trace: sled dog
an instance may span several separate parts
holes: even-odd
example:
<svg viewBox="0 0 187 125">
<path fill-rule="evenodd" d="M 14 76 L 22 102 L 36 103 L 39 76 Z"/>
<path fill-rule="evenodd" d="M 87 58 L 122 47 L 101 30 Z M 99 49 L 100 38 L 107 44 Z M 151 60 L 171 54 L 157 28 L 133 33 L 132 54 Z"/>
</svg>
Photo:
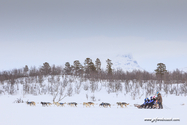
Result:
<svg viewBox="0 0 187 125">
<path fill-rule="evenodd" d="M 94 103 L 92 102 L 88 102 L 89 105 L 92 106 L 90 105 L 94 106 Z"/>
<path fill-rule="evenodd" d="M 68 103 L 66 104 L 72 107 L 73 106 L 77 107 L 77 103 L 75 102 L 70 102 L 72 103 Z"/>
<path fill-rule="evenodd" d="M 109 103 L 104 103 L 102 102 L 99 106 L 101 107 L 102 106 L 106 108 L 107 107 L 111 107 L 111 104 Z"/>
<path fill-rule="evenodd" d="M 28 102 L 27 100 L 26 104 L 27 102 L 27 105 L 33 106 L 31 105 L 35 106 L 35 102 L 34 101 Z"/>
<path fill-rule="evenodd" d="M 47 102 L 41 102 L 42 106 L 47 106 Z"/>
<path fill-rule="evenodd" d="M 57 102 L 53 102 L 54 105 L 59 106 L 61 105 Z"/>
<path fill-rule="evenodd" d="M 129 103 L 124 102 L 120 103 L 125 106 L 126 108 L 128 104 L 129 106 Z"/>
<path fill-rule="evenodd" d="M 116 103 L 118 108 L 119 105 L 122 109 L 123 107 L 123 106 L 121 102 L 118 102 Z"/>
<path fill-rule="evenodd" d="M 51 106 L 52 104 L 53 103 L 47 102 L 47 105 Z"/>
<path fill-rule="evenodd" d="M 85 102 L 83 102 L 83 107 L 86 107 L 84 106 L 89 107 L 90 107 L 90 104 Z"/>
<path fill-rule="evenodd" d="M 110 107 L 111 109 L 111 104 L 109 103 L 104 103 L 104 107 L 107 108 L 105 107 Z"/>
<path fill-rule="evenodd" d="M 67 103 L 60 103 L 59 102 L 60 106 L 65 107 L 65 104 Z"/>
</svg>

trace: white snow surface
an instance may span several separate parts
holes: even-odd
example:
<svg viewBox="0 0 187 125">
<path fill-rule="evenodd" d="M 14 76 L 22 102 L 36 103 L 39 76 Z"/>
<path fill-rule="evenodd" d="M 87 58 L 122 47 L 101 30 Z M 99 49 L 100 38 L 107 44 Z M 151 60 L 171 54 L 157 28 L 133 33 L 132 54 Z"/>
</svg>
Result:
<svg viewBox="0 0 187 125">
<path fill-rule="evenodd" d="M 142 104 L 144 99 L 145 95 L 142 94 L 144 90 L 140 90 L 140 94 L 133 99 L 130 94 L 131 93 L 124 95 L 124 92 L 111 93 L 109 94 L 104 87 L 93 93 L 90 91 L 83 91 L 83 87 L 78 95 L 74 93 L 71 97 L 65 97 L 61 102 L 76 102 L 78 103 L 77 107 L 70 107 L 66 105 L 63 107 L 58 107 L 54 105 L 47 107 L 42 107 L 41 102 L 52 102 L 53 96 L 49 94 L 37 95 L 37 96 L 26 94 L 24 95 L 22 90 L 22 85 L 19 84 L 19 92 L 15 95 L 9 95 L 6 93 L 0 95 L 0 125 L 52 125 L 56 124 L 69 125 L 111 125 L 122 124 L 145 125 L 149 124 L 174 125 L 186 125 L 187 121 L 187 97 L 183 95 L 178 96 L 174 95 L 166 95 L 161 92 L 163 100 L 163 105 L 164 109 L 137 109 L 133 104 Z M 160 121 L 154 122 L 148 121 L 144 121 L 144 118 L 179 118 L 181 121 Z M 94 102 L 96 106 L 88 108 L 83 107 L 82 103 L 92 101 L 90 97 L 94 95 L 96 99 Z M 107 102 L 111 104 L 111 108 L 107 108 L 99 107 L 99 104 L 103 102 Z M 123 108 L 117 107 L 116 102 L 125 102 L 130 104 Z M 36 102 L 36 106 L 30 106 L 25 103 L 26 101 L 32 101 Z M 17 98 L 21 98 L 24 102 L 24 103 L 13 103 Z M 47 80 L 44 80 L 43 84 L 47 84 Z M 73 82 L 72 85 L 79 83 L 77 80 L 74 84 Z M 100 88 L 101 84 L 102 83 L 98 83 Z M 103 81 L 102 84 L 106 84 Z M 82 84 L 87 84 L 83 82 Z M 88 98 L 85 96 L 88 95 Z"/>
<path fill-rule="evenodd" d="M 101 92 L 100 94 L 101 100 L 93 103 L 98 104 L 93 107 L 88 108 L 83 107 L 82 103 L 88 101 L 83 97 L 84 93 L 70 97 L 65 98 L 62 102 L 77 102 L 79 106 L 75 107 L 70 107 L 66 105 L 63 107 L 57 107 L 54 105 L 48 107 L 44 107 L 39 103 L 42 101 L 51 101 L 52 97 L 49 95 L 34 96 L 30 95 L 26 95 L 21 98 L 25 101 L 29 100 L 30 101 L 35 101 L 37 106 L 30 106 L 25 103 L 13 103 L 16 98 L 20 98 L 21 95 L 12 96 L 8 95 L 0 95 L 0 125 L 52 125 L 56 124 L 75 125 L 101 125 L 108 124 L 106 125 L 127 124 L 134 124 L 134 125 L 138 124 L 142 125 L 153 123 L 150 121 L 144 121 L 144 118 L 179 118 L 181 121 L 162 121 L 152 122 L 155 124 L 168 125 L 172 125 L 176 124 L 181 125 L 185 125 L 187 122 L 187 97 L 181 96 L 177 96 L 171 95 L 163 97 L 163 103 L 164 109 L 138 109 L 132 105 L 135 104 L 139 104 L 143 103 L 143 98 L 134 100 L 129 96 L 124 96 L 120 95 L 116 96 L 116 94 L 105 94 Z M 116 103 L 118 101 L 131 103 L 128 107 L 124 108 L 117 108 Z M 112 104 L 111 108 L 101 108 L 97 105 L 102 102 L 108 102 Z"/>
</svg>

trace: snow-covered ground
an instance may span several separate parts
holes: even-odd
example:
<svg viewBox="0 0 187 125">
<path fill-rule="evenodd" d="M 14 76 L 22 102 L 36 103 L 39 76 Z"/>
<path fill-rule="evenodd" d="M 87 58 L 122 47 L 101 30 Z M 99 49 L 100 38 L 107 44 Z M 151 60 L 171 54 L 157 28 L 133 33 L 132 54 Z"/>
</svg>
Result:
<svg viewBox="0 0 187 125">
<path fill-rule="evenodd" d="M 146 87 L 150 87 L 156 95 L 156 84 L 152 83 L 152 86 L 148 86 L 149 84 L 145 83 L 142 87 L 131 89 L 123 83 L 122 84 L 123 91 L 112 92 L 111 88 L 107 87 L 109 83 L 105 81 L 97 82 L 98 86 L 96 90 L 91 91 L 91 81 L 84 81 L 81 83 L 79 78 L 73 79 L 71 84 L 69 81 L 65 90 L 68 90 L 69 86 L 72 85 L 72 89 L 73 91 L 72 96 L 68 96 L 64 98 L 61 102 L 77 102 L 79 106 L 75 107 L 70 107 L 66 105 L 63 107 L 58 107 L 54 105 L 47 107 L 42 107 L 41 102 L 53 102 L 54 95 L 48 93 L 44 94 L 47 89 L 44 85 L 48 85 L 50 89 L 50 84 L 47 80 L 51 77 L 46 77 L 42 84 L 37 83 L 33 82 L 29 83 L 31 89 L 35 87 L 32 92 L 37 94 L 24 94 L 23 89 L 23 84 L 18 83 L 14 85 L 14 90 L 18 90 L 15 95 L 11 95 L 6 92 L 9 90 L 6 82 L 2 85 L 0 87 L 3 92 L 0 96 L 0 125 L 52 125 L 56 124 L 75 125 L 98 125 L 135 124 L 143 125 L 148 124 L 163 124 L 174 125 L 172 124 L 186 125 L 187 121 L 187 97 L 182 94 L 178 96 L 174 93 L 173 95 L 169 94 L 165 94 L 165 91 L 160 91 L 162 95 L 163 99 L 163 105 L 164 109 L 137 109 L 133 104 L 142 104 L 144 99 L 146 97 Z M 179 118 L 181 121 L 160 121 L 154 122 L 148 121 L 144 121 L 145 118 Z M 83 107 L 83 102 L 88 102 L 94 99 L 91 97 L 95 97 L 94 102 L 96 106 L 88 108 Z M 130 104 L 128 106 L 123 108 L 117 107 L 116 102 L 125 102 Z M 98 105 L 103 102 L 107 102 L 111 104 L 111 108 L 102 108 Z M 25 103 L 26 101 L 32 101 L 36 102 L 36 106 L 30 106 Z M 24 102 L 24 103 L 13 103 L 17 98 L 21 98 Z M 86 90 L 84 88 L 87 83 L 90 89 Z M 76 91 L 76 86 L 80 84 L 80 89 Z M 129 86 L 133 85 L 132 80 Z M 114 87 L 115 83 L 110 86 Z M 127 90 L 131 92 L 126 93 Z M 137 82 L 134 86 L 138 85 Z M 27 81 L 25 78 L 23 81 Z M 153 94 L 148 96 L 154 96 Z M 127 88 L 125 91 L 125 86 Z M 60 79 L 63 81 L 63 78 Z M 58 100 L 58 96 L 56 100 Z"/>
<path fill-rule="evenodd" d="M 95 107 L 91 107 L 89 108 L 83 107 L 82 102 L 87 101 L 87 100 L 82 99 L 81 94 L 79 95 L 65 98 L 62 102 L 75 102 L 79 103 L 77 107 L 70 107 L 66 105 L 63 107 L 57 107 L 53 105 L 49 107 L 44 107 L 39 103 L 42 101 L 51 101 L 51 97 L 47 95 L 40 96 L 36 96 L 26 95 L 22 99 L 26 102 L 29 98 L 29 101 L 35 101 L 37 106 L 29 106 L 25 103 L 12 103 L 21 96 L 0 95 L 0 125 L 50 125 L 54 124 L 81 125 L 101 125 L 108 124 L 106 125 L 127 124 L 151 124 L 151 121 L 144 121 L 144 118 L 179 118 L 181 121 L 161 121 L 153 122 L 153 124 L 166 124 L 171 125 L 176 124 L 185 125 L 187 122 L 187 97 L 179 96 L 171 96 L 163 97 L 163 103 L 164 109 L 160 110 L 161 109 L 138 109 L 132 105 L 135 104 L 141 104 L 143 99 L 144 98 L 133 100 L 129 96 L 124 97 L 120 96 L 113 98 L 111 98 L 115 95 L 109 94 L 111 96 L 106 96 L 106 100 L 97 101 L 95 103 Z M 121 101 L 131 103 L 127 108 L 117 108 L 117 105 L 115 104 L 117 101 Z M 111 108 L 100 108 L 98 104 L 103 101 L 108 102 L 112 104 Z"/>
</svg>

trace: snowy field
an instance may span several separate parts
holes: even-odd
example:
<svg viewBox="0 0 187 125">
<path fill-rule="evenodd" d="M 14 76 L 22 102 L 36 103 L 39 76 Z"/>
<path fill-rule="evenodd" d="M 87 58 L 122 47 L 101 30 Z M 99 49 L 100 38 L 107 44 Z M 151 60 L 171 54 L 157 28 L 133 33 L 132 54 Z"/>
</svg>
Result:
<svg viewBox="0 0 187 125">
<path fill-rule="evenodd" d="M 144 100 L 144 97 L 149 97 L 154 95 L 145 96 L 147 90 L 147 83 L 143 84 L 143 87 L 136 88 L 136 85 L 140 85 L 138 83 L 134 84 L 135 88 L 130 90 L 132 86 L 128 87 L 125 83 L 122 83 L 123 91 L 110 92 L 112 91 L 110 87 L 107 87 L 108 83 L 104 81 L 93 85 L 98 85 L 97 89 L 92 92 L 91 89 L 91 82 L 89 81 L 80 83 L 81 80 L 75 79 L 71 80 L 74 82 L 66 82 L 68 83 L 63 95 L 67 92 L 69 87 L 72 86 L 73 91 L 71 96 L 68 96 L 61 100 L 62 103 L 74 102 L 78 103 L 78 107 L 71 107 L 67 105 L 64 107 L 58 107 L 54 105 L 47 107 L 42 107 L 41 102 L 53 102 L 53 95 L 49 94 L 44 94 L 43 90 L 48 90 L 47 86 L 55 88 L 55 85 L 47 81 L 48 77 L 47 77 L 42 84 L 36 83 L 29 83 L 30 87 L 29 90 L 33 90 L 33 94 L 25 94 L 24 93 L 23 89 L 26 83 L 22 84 L 19 83 L 14 85 L 14 90 L 18 90 L 15 95 L 11 95 L 7 93 L 10 90 L 11 86 L 5 82 L 0 88 L 5 92 L 0 95 L 0 125 L 52 125 L 56 124 L 69 125 L 119 125 L 127 124 L 142 125 L 150 124 L 177 125 L 187 125 L 187 96 L 182 96 L 186 94 L 183 94 L 179 96 L 169 94 L 165 94 L 163 90 L 159 92 L 162 94 L 163 102 L 163 109 L 139 109 L 133 106 L 136 104 L 142 104 Z M 158 118 L 179 118 L 181 121 L 159 121 L 155 122 L 148 121 L 144 121 L 145 118 L 149 118 L 153 119 Z M 96 106 L 88 108 L 83 107 L 83 102 L 88 102 L 93 101 L 93 96 L 95 105 Z M 130 104 L 128 106 L 123 108 L 117 107 L 116 102 L 125 102 Z M 107 108 L 99 107 L 99 103 L 106 102 L 111 104 L 111 108 Z M 26 104 L 26 101 L 32 101 L 36 102 L 36 106 L 30 106 Z M 155 90 L 157 85 L 153 83 L 153 86 L 148 86 L 156 94 L 157 91 Z M 21 98 L 25 103 L 13 103 L 17 98 Z M 89 85 L 89 89 L 87 90 L 84 89 L 85 85 Z M 180 90 L 180 84 L 177 90 Z M 129 85 L 133 85 L 130 81 Z M 57 96 L 56 101 L 59 100 Z M 35 87 L 37 89 L 31 89 Z M 127 94 L 126 91 L 130 91 Z M 174 87 L 176 85 L 171 85 Z"/>
<path fill-rule="evenodd" d="M 44 101 L 48 101 L 52 98 L 49 96 L 30 96 L 28 95 L 21 99 L 26 100 L 32 101 L 32 100 L 36 102 L 36 106 L 29 106 L 25 103 L 12 103 L 20 96 L 16 96 L 0 95 L 0 125 L 51 125 L 55 124 L 78 125 L 115 125 L 120 124 L 118 125 L 133 124 L 153 124 L 174 125 L 172 124 L 187 125 L 187 97 L 179 96 L 173 96 L 171 95 L 167 97 L 163 97 L 164 102 L 163 103 L 164 109 L 161 110 L 157 109 L 138 109 L 132 105 L 135 104 L 141 104 L 143 99 L 136 100 L 132 100 L 129 96 L 124 98 L 120 97 L 112 99 L 105 101 L 112 104 L 111 108 L 101 108 L 97 105 L 103 101 L 96 101 L 97 106 L 89 108 L 83 107 L 82 102 L 87 100 L 81 100 L 81 95 L 72 97 L 65 98 L 63 101 L 66 102 L 71 102 L 76 101 L 79 105 L 76 107 L 70 107 L 66 105 L 63 107 L 57 107 L 53 105 L 50 107 L 44 107 L 38 102 Z M 144 121 L 144 118 L 179 118 L 181 121 L 160 121 L 154 122 L 148 121 Z M 128 107 L 124 108 L 117 108 L 116 102 L 120 100 L 131 103 Z M 111 98 L 114 96 L 110 94 Z"/>
</svg>

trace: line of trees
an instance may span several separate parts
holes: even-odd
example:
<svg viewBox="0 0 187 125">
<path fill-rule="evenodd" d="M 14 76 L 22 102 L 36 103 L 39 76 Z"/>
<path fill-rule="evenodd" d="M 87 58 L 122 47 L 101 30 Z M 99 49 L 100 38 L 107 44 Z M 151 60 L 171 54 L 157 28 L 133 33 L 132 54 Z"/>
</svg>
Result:
<svg viewBox="0 0 187 125">
<path fill-rule="evenodd" d="M 171 72 L 167 71 L 164 63 L 158 63 L 154 73 L 152 73 L 145 71 L 135 70 L 131 72 L 120 69 L 112 69 L 112 60 L 108 59 L 106 61 L 107 65 L 105 70 L 101 68 L 101 62 L 97 58 L 94 64 L 90 58 L 86 58 L 83 65 L 76 59 L 71 66 L 69 62 L 66 62 L 64 67 L 60 66 L 51 65 L 46 62 L 39 68 L 26 66 L 20 69 L 14 69 L 10 71 L 4 71 L 0 72 L 0 84 L 2 84 L 0 89 L 0 93 L 7 93 L 13 95 L 17 93 L 21 90 L 24 96 L 26 94 L 40 95 L 45 94 L 49 94 L 53 96 L 53 101 L 62 101 L 65 97 L 80 93 L 81 89 L 84 89 L 84 91 L 89 91 L 93 93 L 102 89 L 104 89 L 109 93 L 115 93 L 117 94 L 123 92 L 126 96 L 126 94 L 130 94 L 133 98 L 146 94 L 146 96 L 152 95 L 159 91 L 164 91 L 166 95 L 168 94 L 183 95 L 187 96 L 187 73 L 181 71 L 177 69 Z M 93 101 L 96 99 L 95 96 L 90 97 Z M 87 100 L 89 95 L 86 95 Z M 142 89 L 144 90 L 142 94 Z"/>
<path fill-rule="evenodd" d="M 161 82 L 164 81 L 164 83 L 183 83 L 187 82 L 187 73 L 181 71 L 177 69 L 173 71 L 167 71 L 166 68 L 165 64 L 161 63 L 157 63 L 157 69 L 152 73 L 146 71 L 136 70 L 135 70 L 131 72 L 127 71 L 123 71 L 122 69 L 112 69 L 112 64 L 113 66 L 112 60 L 108 59 L 106 61 L 107 65 L 105 70 L 101 68 L 101 62 L 99 58 L 96 59 L 94 64 L 90 58 L 86 58 L 83 65 L 78 61 L 80 60 L 75 60 L 72 65 L 68 62 L 65 63 L 64 68 L 63 66 L 59 66 L 51 65 L 47 62 L 43 63 L 44 64 L 40 67 L 38 68 L 34 67 L 36 66 L 28 68 L 27 64 L 22 68 L 18 69 L 14 69 L 9 71 L 4 71 L 0 72 L 0 82 L 2 83 L 6 80 L 10 81 L 11 85 L 15 83 L 15 79 L 25 77 L 34 77 L 36 76 L 41 77 L 45 77 L 49 75 L 67 75 L 84 78 L 84 79 L 95 80 L 111 80 L 109 81 L 116 80 L 122 80 L 120 81 L 129 80 L 138 80 L 140 81 L 157 80 Z"/>
<path fill-rule="evenodd" d="M 165 84 L 163 81 L 162 83 L 157 80 L 142 81 L 138 80 L 123 80 L 125 81 L 117 80 L 110 80 L 92 81 L 84 78 L 73 76 L 69 76 L 51 75 L 47 77 L 43 76 L 27 77 L 20 78 L 15 80 L 15 84 L 11 84 L 8 80 L 2 85 L 0 87 L 0 94 L 4 94 L 6 93 L 12 95 L 18 94 L 19 93 L 24 95 L 31 94 L 36 96 L 39 95 L 46 95 L 44 94 L 52 95 L 52 101 L 56 102 L 57 101 L 58 102 L 62 100 L 67 97 L 70 97 L 74 95 L 78 94 L 82 91 L 84 91 L 90 95 L 93 95 L 90 97 L 93 101 L 96 99 L 94 95 L 95 92 L 98 92 L 102 90 L 106 91 L 109 95 L 109 93 L 115 93 L 117 97 L 119 93 L 123 93 L 125 95 L 130 94 L 133 99 L 142 97 L 143 95 L 147 97 L 156 94 L 156 92 L 161 91 L 163 96 L 164 95 L 173 94 L 178 96 L 181 95 L 187 96 L 187 82 L 178 84 L 173 84 L 172 82 Z M 88 96 L 86 93 L 86 97 L 88 100 Z"/>
</svg>

